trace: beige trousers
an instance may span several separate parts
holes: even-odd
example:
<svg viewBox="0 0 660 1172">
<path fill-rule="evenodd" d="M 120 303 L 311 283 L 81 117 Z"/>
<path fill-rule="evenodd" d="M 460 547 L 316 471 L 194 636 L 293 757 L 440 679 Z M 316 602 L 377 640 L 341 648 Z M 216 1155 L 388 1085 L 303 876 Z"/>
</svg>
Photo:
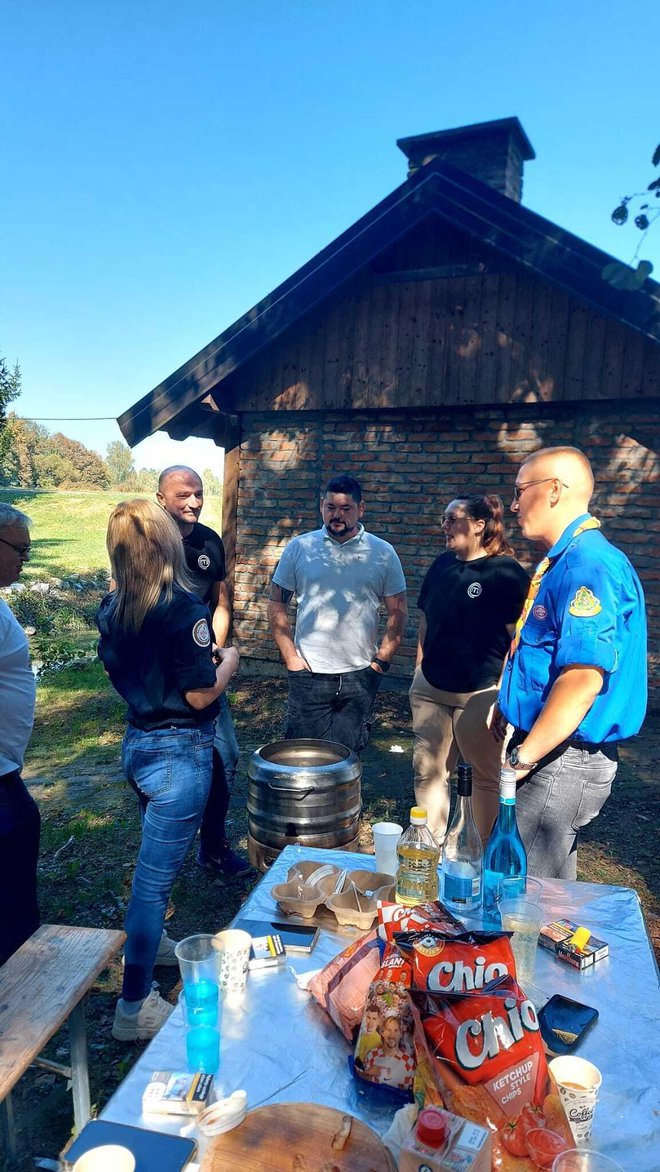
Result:
<svg viewBox="0 0 660 1172">
<path fill-rule="evenodd" d="M 483 841 L 487 840 L 498 812 L 500 771 L 502 766 L 504 745 L 496 742 L 487 726 L 488 714 L 499 693 L 496 686 L 473 693 L 450 693 L 431 687 L 420 668 L 416 669 L 409 695 L 413 721 L 414 742 L 413 757 L 415 795 L 417 803 L 427 809 L 429 827 L 441 844 L 445 840 L 450 804 L 450 780 L 459 755 L 473 767 L 473 810 L 476 824 Z"/>
</svg>

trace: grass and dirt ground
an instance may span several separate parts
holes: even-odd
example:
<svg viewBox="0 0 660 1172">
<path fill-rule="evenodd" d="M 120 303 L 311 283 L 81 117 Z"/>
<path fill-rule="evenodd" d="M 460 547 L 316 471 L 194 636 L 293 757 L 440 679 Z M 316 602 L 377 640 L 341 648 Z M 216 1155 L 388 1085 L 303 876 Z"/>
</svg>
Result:
<svg viewBox="0 0 660 1172">
<path fill-rule="evenodd" d="M 43 814 L 40 890 L 43 921 L 121 928 L 139 841 L 139 821 L 134 797 L 120 774 L 119 749 L 123 728 L 123 704 L 108 687 L 99 663 L 78 664 L 46 679 L 40 686 L 38 714 L 25 776 Z M 579 852 L 579 879 L 634 887 L 639 894 L 656 954 L 660 957 L 660 863 L 655 845 L 660 790 L 658 786 L 660 717 L 649 717 L 641 735 L 622 749 L 620 769 L 612 798 L 585 836 Z M 363 756 L 363 846 L 370 849 L 370 824 L 382 818 L 406 823 L 412 798 L 410 717 L 406 692 L 386 690 L 380 694 L 373 737 Z M 258 746 L 279 736 L 286 691 L 284 679 L 250 677 L 246 671 L 239 676 L 231 697 L 242 753 L 238 779 L 231 806 L 229 832 L 234 846 L 246 847 L 247 759 Z M 54 1157 L 70 1136 L 71 1100 L 61 1079 L 42 1071 L 30 1070 L 13 1093 L 21 1143 L 21 1160 L 13 1167 L 24 1172 L 34 1167 L 33 1156 Z M 192 851 L 171 895 L 174 911 L 167 927 L 174 938 L 227 926 L 259 877 L 227 882 L 198 869 Z M 98 981 L 87 1001 L 92 1099 L 99 1111 L 140 1054 L 141 1044 L 116 1043 L 109 1034 L 121 980 L 121 968 L 117 962 Z M 176 969 L 158 970 L 162 994 L 173 1001 L 179 989 Z M 52 1041 L 47 1054 L 62 1061 L 69 1052 L 65 1030 Z M 391 745 L 400 745 L 404 753 L 391 753 Z"/>
<path fill-rule="evenodd" d="M 122 777 L 119 754 L 125 706 L 110 687 L 98 662 L 89 658 L 56 672 L 47 672 L 39 682 L 36 724 L 23 773 L 40 807 L 43 821 L 39 879 L 42 921 L 104 927 L 122 927 L 140 835 L 136 800 Z M 107 584 L 105 533 L 108 515 L 121 493 L 63 493 L 0 489 L 0 500 L 9 500 L 32 517 L 33 557 L 21 576 L 26 590 L 8 596 L 22 623 L 36 630 L 31 642 L 47 649 L 37 655 L 56 660 L 63 643 L 88 653 L 95 641 L 93 615 Z M 585 835 L 579 854 L 579 879 L 633 887 L 638 891 L 656 953 L 660 957 L 660 869 L 656 831 L 660 793 L 660 716 L 648 717 L 641 735 L 622 749 L 620 769 L 611 800 Z M 370 849 L 370 823 L 384 819 L 406 823 L 412 798 L 411 727 L 406 691 L 391 687 L 379 694 L 374 735 L 363 757 L 363 847 Z M 286 693 L 285 678 L 251 678 L 245 664 L 230 695 L 242 753 L 228 829 L 234 846 L 246 847 L 246 762 L 257 747 L 279 737 Z M 43 1070 L 30 1069 L 13 1094 L 21 1155 L 12 1172 L 32 1172 L 35 1157 L 55 1158 L 69 1138 L 72 1121 L 71 1097 L 62 1079 Z M 100 1111 L 140 1053 L 140 1044 L 115 1043 L 109 1032 L 121 983 L 121 967 L 117 962 L 98 979 L 86 1002 L 92 1101 Z M 227 882 L 198 869 L 192 851 L 172 892 L 173 915 L 167 927 L 174 938 L 227 926 L 259 877 Z M 162 994 L 173 1001 L 179 989 L 176 969 L 158 970 Z M 46 1055 L 61 1062 L 68 1060 L 68 1037 L 65 1029 L 52 1040 Z M 219 500 L 206 500 L 203 521 L 219 528 Z M 44 593 L 30 589 L 39 582 L 50 588 Z M 395 743 L 404 753 L 389 751 Z M 0 1155 L 0 1169 L 9 1168 Z"/>
</svg>

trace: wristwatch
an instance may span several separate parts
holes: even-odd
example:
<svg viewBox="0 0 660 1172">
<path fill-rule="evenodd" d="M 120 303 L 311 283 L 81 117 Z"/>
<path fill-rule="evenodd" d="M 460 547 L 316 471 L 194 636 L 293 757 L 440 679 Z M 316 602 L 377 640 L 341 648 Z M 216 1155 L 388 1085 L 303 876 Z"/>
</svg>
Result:
<svg viewBox="0 0 660 1172">
<path fill-rule="evenodd" d="M 377 664 L 380 669 L 382 673 L 387 673 L 390 669 L 391 665 L 390 662 L 384 660 L 374 655 L 371 662 Z"/>
<path fill-rule="evenodd" d="M 514 747 L 508 755 L 510 765 L 515 769 L 530 771 L 534 769 L 538 764 L 538 762 L 529 763 L 522 760 L 519 755 L 518 747 Z"/>
</svg>

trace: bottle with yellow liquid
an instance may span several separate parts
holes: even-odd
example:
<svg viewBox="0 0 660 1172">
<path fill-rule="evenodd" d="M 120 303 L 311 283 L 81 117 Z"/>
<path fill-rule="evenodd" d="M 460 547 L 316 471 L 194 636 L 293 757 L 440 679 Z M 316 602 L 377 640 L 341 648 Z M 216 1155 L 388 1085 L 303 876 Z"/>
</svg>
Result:
<svg viewBox="0 0 660 1172">
<path fill-rule="evenodd" d="M 427 825 L 427 811 L 420 807 L 412 807 L 410 814 L 410 826 L 403 834 L 397 846 L 398 864 L 395 901 L 408 907 L 438 899 L 438 867 L 441 849 Z"/>
</svg>

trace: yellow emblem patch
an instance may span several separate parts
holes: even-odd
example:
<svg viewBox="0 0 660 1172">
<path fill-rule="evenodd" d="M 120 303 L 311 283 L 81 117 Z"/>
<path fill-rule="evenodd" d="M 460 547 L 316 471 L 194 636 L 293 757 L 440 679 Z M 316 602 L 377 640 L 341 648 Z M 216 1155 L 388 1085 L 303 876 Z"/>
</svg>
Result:
<svg viewBox="0 0 660 1172">
<path fill-rule="evenodd" d="M 591 617 L 596 615 L 601 612 L 602 608 L 599 600 L 588 588 L 583 586 L 578 589 L 574 597 L 569 605 L 569 613 L 574 616 L 579 617 Z"/>
</svg>

